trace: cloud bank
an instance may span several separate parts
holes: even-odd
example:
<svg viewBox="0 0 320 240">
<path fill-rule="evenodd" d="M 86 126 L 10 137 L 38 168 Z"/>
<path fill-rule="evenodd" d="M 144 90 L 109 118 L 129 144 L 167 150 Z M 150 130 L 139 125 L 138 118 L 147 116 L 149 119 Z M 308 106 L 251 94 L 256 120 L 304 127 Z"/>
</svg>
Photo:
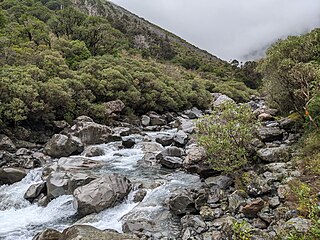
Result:
<svg viewBox="0 0 320 240">
<path fill-rule="evenodd" d="M 208 0 L 111 0 L 115 3 L 140 16 L 168 30 L 185 39 L 191 43 L 219 57 L 228 61 L 233 59 L 237 59 L 242 61 L 254 59 L 262 57 L 265 50 L 272 43 L 281 38 L 284 38 L 289 35 L 298 35 L 320 26 L 320 0 Z"/>
</svg>

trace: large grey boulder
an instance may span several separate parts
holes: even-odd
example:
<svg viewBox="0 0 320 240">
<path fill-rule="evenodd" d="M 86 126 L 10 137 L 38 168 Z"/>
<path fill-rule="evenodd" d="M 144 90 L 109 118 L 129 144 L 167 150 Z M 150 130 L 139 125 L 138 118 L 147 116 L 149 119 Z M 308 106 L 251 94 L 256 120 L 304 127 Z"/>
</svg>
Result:
<svg viewBox="0 0 320 240">
<path fill-rule="evenodd" d="M 134 147 L 134 148 L 143 150 L 144 155 L 143 160 L 147 162 L 155 162 L 156 160 L 156 155 L 162 151 L 164 150 L 164 148 L 161 144 L 154 142 L 138 142 Z"/>
<path fill-rule="evenodd" d="M 285 229 L 289 231 L 295 231 L 299 233 L 305 233 L 309 231 L 312 225 L 312 224 L 311 220 L 306 219 L 301 217 L 295 217 L 297 218 L 292 218 L 285 223 Z"/>
<path fill-rule="evenodd" d="M 178 157 L 169 156 L 165 156 L 165 157 L 160 159 L 160 161 L 159 161 L 162 166 L 170 169 L 176 169 L 182 167 L 183 163 L 183 159 L 182 159 Z"/>
<path fill-rule="evenodd" d="M 194 201 L 191 193 L 185 190 L 186 191 L 181 191 L 177 193 L 176 192 L 173 196 L 172 195 L 168 201 L 169 207 L 171 211 L 178 215 L 194 212 L 195 210 Z"/>
<path fill-rule="evenodd" d="M 191 119 L 195 119 L 199 118 L 203 116 L 203 112 L 197 108 L 195 107 L 191 108 L 193 109 L 187 110 L 186 109 L 185 114 Z"/>
<path fill-rule="evenodd" d="M 103 149 L 101 147 L 95 146 L 91 146 L 87 147 L 83 152 L 82 155 L 86 157 L 90 157 L 101 156 L 105 154 Z"/>
<path fill-rule="evenodd" d="M 0 150 L 8 151 L 9 152 L 14 153 L 16 149 L 16 147 L 11 139 L 7 136 L 3 134 L 0 134 Z"/>
<path fill-rule="evenodd" d="M 143 115 L 141 118 L 141 122 L 142 126 L 149 126 L 149 125 L 151 121 L 150 117 L 146 115 Z"/>
<path fill-rule="evenodd" d="M 155 113 L 151 113 L 150 115 L 149 113 L 150 121 L 150 125 L 154 126 L 157 125 L 162 126 L 167 124 L 167 123 L 164 117 L 161 116 Z"/>
<path fill-rule="evenodd" d="M 69 132 L 70 134 L 79 138 L 83 144 L 91 145 L 92 144 L 98 144 L 106 142 L 109 136 L 111 135 L 112 131 L 108 126 L 102 125 L 94 122 L 82 121 L 78 121 L 77 123 L 70 128 Z"/>
<path fill-rule="evenodd" d="M 75 190 L 73 194 L 75 199 L 74 204 L 77 210 L 80 215 L 85 215 L 93 213 L 97 213 L 105 209 L 113 206 L 117 203 L 122 200 L 127 196 L 131 189 L 131 185 L 130 181 L 126 178 L 122 176 L 115 174 L 111 174 L 92 181 L 88 184 L 80 187 Z"/>
<path fill-rule="evenodd" d="M 91 170 L 95 168 L 101 167 L 103 164 L 103 162 L 89 159 L 82 157 L 70 157 L 68 158 L 60 158 L 55 166 L 57 170 L 62 171 L 66 171 L 70 172 L 70 171 L 74 172 L 76 171 Z"/>
<path fill-rule="evenodd" d="M 25 169 L 12 167 L 4 167 L 0 169 L 0 185 L 7 184 L 12 184 L 20 181 L 27 175 L 27 171 Z"/>
<path fill-rule="evenodd" d="M 268 162 L 286 162 L 290 160 L 290 149 L 289 147 L 285 145 L 282 145 L 278 147 L 268 148 L 263 148 L 257 151 L 257 154 L 263 161 Z"/>
<path fill-rule="evenodd" d="M 258 129 L 258 135 L 263 142 L 270 142 L 278 140 L 282 140 L 284 131 L 282 130 L 278 127 L 261 127 L 259 128 Z"/>
<path fill-rule="evenodd" d="M 35 235 L 32 240 L 57 240 L 62 239 L 62 235 L 59 231 L 52 229 L 46 229 L 41 232 Z"/>
<path fill-rule="evenodd" d="M 185 146 L 189 139 L 188 136 L 184 131 L 180 130 L 176 133 L 175 134 L 173 139 L 174 141 L 175 145 L 180 146 Z"/>
<path fill-rule="evenodd" d="M 69 136 L 61 134 L 55 134 L 47 143 L 44 148 L 45 153 L 52 157 L 56 158 L 65 157 L 69 156 L 73 154 L 78 154 L 82 152 L 83 150 L 83 145 L 79 138 L 73 136 Z"/>
<path fill-rule="evenodd" d="M 28 189 L 24 195 L 24 198 L 30 202 L 32 203 L 41 193 L 46 194 L 46 183 L 44 182 L 40 183 L 39 183 L 31 185 Z"/>
<path fill-rule="evenodd" d="M 105 103 L 106 110 L 106 114 L 109 115 L 118 113 L 123 112 L 121 111 L 125 108 L 125 104 L 120 100 L 113 100 L 115 101 L 110 101 Z"/>
<path fill-rule="evenodd" d="M 186 133 L 190 134 L 195 132 L 195 125 L 194 121 L 180 117 L 177 118 L 180 124 L 179 125 L 178 129 L 181 130 Z"/>
<path fill-rule="evenodd" d="M 229 97 L 225 95 L 224 95 L 220 94 L 222 95 L 217 95 L 217 97 L 213 100 L 212 105 L 213 108 L 218 108 L 220 107 L 227 102 L 235 103 L 234 100 Z"/>
<path fill-rule="evenodd" d="M 233 184 L 233 179 L 227 176 L 221 175 L 218 176 L 210 177 L 206 179 L 205 178 L 205 183 L 210 187 L 217 186 L 218 188 L 226 190 L 228 188 Z"/>
<path fill-rule="evenodd" d="M 96 178 L 96 177 L 85 173 L 77 172 L 54 172 L 50 174 L 49 175 L 46 180 L 47 191 L 47 195 L 49 199 L 53 199 L 63 195 L 67 195 L 72 194 L 74 190 L 80 186 L 86 185 Z"/>
<path fill-rule="evenodd" d="M 157 142 L 164 146 L 168 146 L 172 144 L 173 142 L 174 135 L 169 133 L 159 133 L 158 135 L 157 133 L 156 140 L 155 138 L 156 142 Z"/>
</svg>

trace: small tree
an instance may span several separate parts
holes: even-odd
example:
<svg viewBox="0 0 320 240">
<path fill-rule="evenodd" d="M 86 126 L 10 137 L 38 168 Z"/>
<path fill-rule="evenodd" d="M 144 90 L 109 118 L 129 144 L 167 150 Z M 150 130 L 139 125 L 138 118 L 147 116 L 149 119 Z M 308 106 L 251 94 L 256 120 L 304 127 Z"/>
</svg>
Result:
<svg viewBox="0 0 320 240">
<path fill-rule="evenodd" d="M 247 158 L 249 145 L 254 135 L 255 127 L 253 115 L 252 111 L 249 105 L 244 104 L 239 106 L 236 103 L 228 102 L 221 106 L 218 110 L 215 110 L 212 114 L 199 119 L 196 125 L 197 127 L 197 138 L 198 144 L 206 150 L 209 162 L 211 163 L 213 169 L 219 171 L 229 173 L 239 169 L 247 163 Z"/>
</svg>

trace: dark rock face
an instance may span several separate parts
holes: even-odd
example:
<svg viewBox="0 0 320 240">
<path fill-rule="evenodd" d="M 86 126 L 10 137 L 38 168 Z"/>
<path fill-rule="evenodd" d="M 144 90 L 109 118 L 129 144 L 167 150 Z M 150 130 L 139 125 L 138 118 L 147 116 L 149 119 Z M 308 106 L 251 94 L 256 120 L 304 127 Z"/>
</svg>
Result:
<svg viewBox="0 0 320 240">
<path fill-rule="evenodd" d="M 52 157 L 57 158 L 71 156 L 69 155 L 81 153 L 83 150 L 83 145 L 79 138 L 72 136 L 68 136 L 61 134 L 55 134 L 46 144 L 44 149 L 45 153 Z"/>
<path fill-rule="evenodd" d="M 15 167 L 9 168 L 4 167 L 0 169 L 0 185 L 7 184 L 12 184 L 20 181 L 27 175 L 27 171 L 23 169 L 19 168 L 13 168 Z"/>
<path fill-rule="evenodd" d="M 127 196 L 131 189 L 131 184 L 129 180 L 124 177 L 115 174 L 111 174 L 92 181 L 88 184 L 83 186 L 76 189 L 73 194 L 75 198 L 75 205 L 79 214 L 81 215 L 85 215 L 96 212 L 96 213 L 101 211 L 109 207 L 113 206 Z"/>
</svg>

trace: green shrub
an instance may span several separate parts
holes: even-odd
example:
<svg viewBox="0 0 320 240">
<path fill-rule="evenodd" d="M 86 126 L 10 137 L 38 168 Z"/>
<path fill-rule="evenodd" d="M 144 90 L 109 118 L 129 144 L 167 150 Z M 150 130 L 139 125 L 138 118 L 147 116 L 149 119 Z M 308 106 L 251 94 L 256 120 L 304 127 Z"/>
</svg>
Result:
<svg viewBox="0 0 320 240">
<path fill-rule="evenodd" d="M 214 170 L 226 172 L 231 172 L 239 169 L 247 163 L 248 151 L 249 145 L 254 135 L 255 127 L 254 120 L 251 108 L 245 104 L 238 106 L 235 103 L 227 102 L 220 108 L 209 115 L 202 118 L 196 123 L 197 129 L 197 138 L 198 144 L 206 150 L 209 162 Z"/>
</svg>

